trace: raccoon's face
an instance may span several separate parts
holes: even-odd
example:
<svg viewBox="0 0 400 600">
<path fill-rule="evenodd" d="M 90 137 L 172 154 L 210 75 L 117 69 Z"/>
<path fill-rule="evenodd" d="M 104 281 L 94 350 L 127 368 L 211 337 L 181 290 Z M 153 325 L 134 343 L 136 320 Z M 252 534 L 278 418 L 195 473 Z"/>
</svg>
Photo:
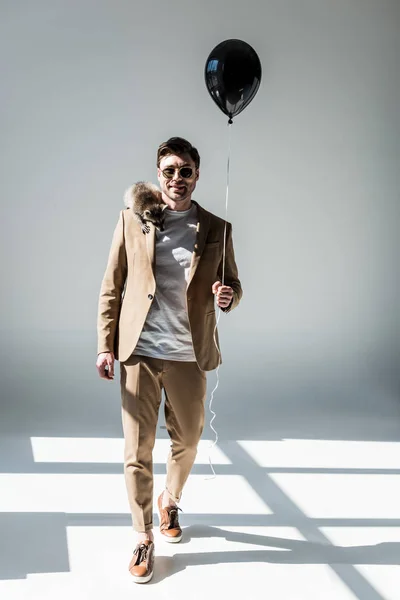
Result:
<svg viewBox="0 0 400 600">
<path fill-rule="evenodd" d="M 166 209 L 162 206 L 155 206 L 155 207 L 144 211 L 144 218 L 148 221 L 154 224 L 154 225 L 160 232 L 164 231 L 164 227 L 165 215 L 164 210 Z"/>
</svg>

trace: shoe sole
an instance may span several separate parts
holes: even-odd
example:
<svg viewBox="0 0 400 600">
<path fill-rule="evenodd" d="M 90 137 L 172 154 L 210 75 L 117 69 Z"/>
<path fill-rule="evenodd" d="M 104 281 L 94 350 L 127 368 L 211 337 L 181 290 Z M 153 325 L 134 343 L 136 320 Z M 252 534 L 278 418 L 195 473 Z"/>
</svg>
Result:
<svg viewBox="0 0 400 600">
<path fill-rule="evenodd" d="M 171 537 L 164 535 L 163 536 L 164 540 L 169 543 L 177 543 L 181 541 L 182 539 L 182 535 L 175 537 Z"/>
<path fill-rule="evenodd" d="M 132 576 L 134 582 L 136 583 L 143 584 L 148 582 L 152 579 L 153 575 L 153 571 L 151 574 L 145 577 L 138 577 Z"/>
</svg>

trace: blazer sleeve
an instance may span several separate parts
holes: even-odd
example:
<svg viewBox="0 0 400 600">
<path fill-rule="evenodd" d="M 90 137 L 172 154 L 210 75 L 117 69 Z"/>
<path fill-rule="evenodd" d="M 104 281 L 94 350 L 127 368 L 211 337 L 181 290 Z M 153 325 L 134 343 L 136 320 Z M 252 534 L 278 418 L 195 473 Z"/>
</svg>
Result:
<svg viewBox="0 0 400 600">
<path fill-rule="evenodd" d="M 226 239 L 225 264 L 224 279 L 224 284 L 232 287 L 234 294 L 231 303 L 225 308 L 220 308 L 223 312 L 227 313 L 237 307 L 242 297 L 243 293 L 241 283 L 238 276 L 238 269 L 235 260 L 232 233 L 232 225 L 227 222 Z M 223 255 L 218 270 L 218 277 L 220 281 L 222 281 L 223 267 L 223 262 L 224 258 Z"/>
<path fill-rule="evenodd" d="M 117 328 L 120 311 L 122 295 L 124 290 L 127 273 L 127 261 L 125 245 L 124 228 L 124 218 L 123 211 L 121 211 L 118 222 L 115 228 L 109 253 L 108 261 L 104 276 L 102 280 L 98 304 L 97 331 L 98 342 L 97 349 L 98 354 L 104 352 L 114 352 L 115 342 L 115 336 Z"/>
</svg>

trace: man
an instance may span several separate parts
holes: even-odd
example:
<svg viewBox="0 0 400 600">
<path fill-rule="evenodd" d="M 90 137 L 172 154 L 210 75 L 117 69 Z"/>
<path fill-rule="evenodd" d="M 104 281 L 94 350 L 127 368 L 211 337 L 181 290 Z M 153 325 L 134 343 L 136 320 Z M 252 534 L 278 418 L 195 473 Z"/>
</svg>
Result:
<svg viewBox="0 0 400 600">
<path fill-rule="evenodd" d="M 160 145 L 157 154 L 157 172 L 162 201 L 166 204 L 164 230 L 160 231 L 150 224 L 150 231 L 144 234 L 130 207 L 121 211 L 112 242 L 107 266 L 100 290 L 98 317 L 98 356 L 96 364 L 100 378 L 114 379 L 114 359 L 120 360 L 120 380 L 122 403 L 122 420 L 125 443 L 124 460 L 125 478 L 134 529 L 137 533 L 137 543 L 129 568 L 135 582 L 144 583 L 152 578 L 154 559 L 153 515 L 153 481 L 152 458 L 161 394 L 164 388 L 166 425 L 171 441 L 165 489 L 158 498 L 161 533 L 166 541 L 179 542 L 182 536 L 178 518 L 178 503 L 196 456 L 198 443 L 203 430 L 206 393 L 206 372 L 216 368 L 221 361 L 214 339 L 216 321 L 214 299 L 221 310 L 228 312 L 238 305 L 242 292 L 234 256 L 231 225 L 227 222 L 225 237 L 226 242 L 224 278 L 226 285 L 222 285 L 224 232 L 226 222 L 207 211 L 191 198 L 199 178 L 200 157 L 197 150 L 185 139 L 175 137 Z"/>
</svg>

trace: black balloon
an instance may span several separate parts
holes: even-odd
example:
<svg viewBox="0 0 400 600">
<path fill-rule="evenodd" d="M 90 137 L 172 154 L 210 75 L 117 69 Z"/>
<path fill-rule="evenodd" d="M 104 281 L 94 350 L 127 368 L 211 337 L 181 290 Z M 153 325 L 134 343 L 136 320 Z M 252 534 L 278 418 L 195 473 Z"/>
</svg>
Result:
<svg viewBox="0 0 400 600">
<path fill-rule="evenodd" d="M 245 109 L 257 93 L 261 79 L 261 65 L 258 55 L 250 45 L 243 41 L 236 39 L 229 39 L 221 43 L 214 48 L 207 59 L 205 67 L 205 80 L 207 88 L 213 100 L 218 106 L 229 118 L 229 123 L 232 123 L 232 119 Z"/>
</svg>

